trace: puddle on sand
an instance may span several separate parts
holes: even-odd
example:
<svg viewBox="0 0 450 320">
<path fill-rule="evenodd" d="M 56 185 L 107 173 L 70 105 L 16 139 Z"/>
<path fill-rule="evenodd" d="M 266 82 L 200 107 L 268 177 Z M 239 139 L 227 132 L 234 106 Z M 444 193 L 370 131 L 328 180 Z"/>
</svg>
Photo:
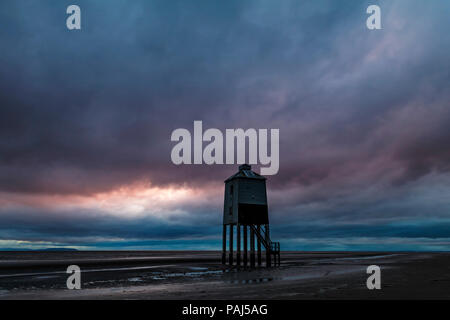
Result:
<svg viewBox="0 0 450 320">
<path fill-rule="evenodd" d="M 327 269 L 321 270 L 317 270 L 306 272 L 301 273 L 301 271 L 298 272 L 300 273 L 295 274 L 283 275 L 276 279 L 283 280 L 298 280 L 318 278 L 322 278 L 330 276 L 331 277 L 335 276 L 342 275 L 354 272 L 360 272 L 358 271 L 364 272 L 365 269 L 360 267 L 351 267 L 353 268 L 337 269 L 331 270 Z"/>
<path fill-rule="evenodd" d="M 204 271 L 209 269 L 206 267 L 188 267 L 189 270 L 198 271 Z"/>
<path fill-rule="evenodd" d="M 224 272 L 221 270 L 208 270 L 208 268 L 204 267 L 189 267 L 186 269 L 193 270 L 197 270 L 199 271 L 181 272 L 168 272 L 170 271 L 162 272 L 154 272 L 150 278 L 153 280 L 165 280 L 169 278 L 181 277 L 194 278 L 199 278 L 203 276 L 210 275 L 222 274 Z"/>
<path fill-rule="evenodd" d="M 234 284 L 250 284 L 265 283 L 269 282 L 273 280 L 273 278 L 259 278 L 255 279 L 247 279 L 233 280 L 229 280 L 225 281 L 225 283 Z"/>
<path fill-rule="evenodd" d="M 304 274 L 290 275 L 282 276 L 281 275 L 280 280 L 295 280 L 310 279 L 324 276 L 324 273 L 322 272 L 318 273 L 308 273 Z"/>
<path fill-rule="evenodd" d="M 126 271 L 138 271 L 142 270 L 159 268 L 168 267 L 172 267 L 176 265 L 155 265 L 153 266 L 132 267 L 114 268 L 91 269 L 86 269 L 81 271 L 84 273 L 99 272 L 105 272 Z M 36 276 L 56 275 L 61 274 L 66 274 L 66 271 L 56 271 L 52 272 L 29 273 L 11 274 L 6 274 L 0 275 L 0 278 L 21 277 Z"/>
<path fill-rule="evenodd" d="M 221 274 L 223 272 L 220 270 L 216 270 L 218 271 L 201 271 L 197 272 L 173 273 L 169 273 L 164 275 L 164 276 L 169 277 L 181 277 L 185 276 L 188 277 L 197 277 L 205 275 L 217 274 Z"/>
<path fill-rule="evenodd" d="M 128 281 L 131 282 L 139 282 L 144 281 L 139 277 L 132 277 L 134 278 L 129 278 Z"/>
</svg>

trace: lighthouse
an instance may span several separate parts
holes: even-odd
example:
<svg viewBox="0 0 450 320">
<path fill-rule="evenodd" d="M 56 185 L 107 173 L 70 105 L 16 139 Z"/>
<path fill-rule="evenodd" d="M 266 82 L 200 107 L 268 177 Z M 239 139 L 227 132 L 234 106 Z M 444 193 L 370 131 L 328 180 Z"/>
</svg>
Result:
<svg viewBox="0 0 450 320">
<path fill-rule="evenodd" d="M 280 244 L 277 242 L 271 242 L 270 235 L 268 209 L 266 186 L 266 178 L 252 171 L 250 165 L 244 164 L 239 167 L 238 172 L 225 180 L 224 208 L 223 217 L 223 240 L 222 263 L 227 265 L 227 255 L 229 265 L 241 266 L 241 262 L 244 267 L 248 266 L 253 267 L 262 265 L 262 251 L 264 248 L 266 266 L 271 267 L 273 258 L 273 265 L 280 265 Z M 236 250 L 234 253 L 234 239 L 236 242 Z"/>
</svg>

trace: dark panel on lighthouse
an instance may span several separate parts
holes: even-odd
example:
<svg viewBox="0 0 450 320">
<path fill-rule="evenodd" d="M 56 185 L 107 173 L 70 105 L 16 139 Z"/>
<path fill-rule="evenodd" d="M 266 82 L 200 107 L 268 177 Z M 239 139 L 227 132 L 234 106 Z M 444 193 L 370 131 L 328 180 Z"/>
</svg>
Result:
<svg viewBox="0 0 450 320">
<path fill-rule="evenodd" d="M 268 217 L 268 209 L 267 205 L 258 204 L 254 204 L 238 203 L 239 221 L 240 224 L 256 224 L 254 225 L 269 224 Z"/>
</svg>

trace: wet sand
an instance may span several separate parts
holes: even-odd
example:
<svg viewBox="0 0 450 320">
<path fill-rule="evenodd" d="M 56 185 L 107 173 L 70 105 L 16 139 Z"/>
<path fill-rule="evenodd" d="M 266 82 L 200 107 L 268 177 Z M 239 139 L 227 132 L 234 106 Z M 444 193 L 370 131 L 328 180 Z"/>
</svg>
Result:
<svg viewBox="0 0 450 320">
<path fill-rule="evenodd" d="M 137 252 L 0 252 L 0 299 L 184 299 L 350 299 L 450 299 L 450 253 L 328 252 L 282 252 L 282 266 L 275 268 L 260 268 L 249 270 L 225 267 L 220 265 L 220 252 L 166 251 L 139 251 Z M 66 285 L 66 267 L 72 264 L 80 266 L 82 273 L 81 278 L 82 290 L 67 290 Z M 366 267 L 374 264 L 381 267 L 381 290 L 368 290 L 366 286 Z"/>
</svg>

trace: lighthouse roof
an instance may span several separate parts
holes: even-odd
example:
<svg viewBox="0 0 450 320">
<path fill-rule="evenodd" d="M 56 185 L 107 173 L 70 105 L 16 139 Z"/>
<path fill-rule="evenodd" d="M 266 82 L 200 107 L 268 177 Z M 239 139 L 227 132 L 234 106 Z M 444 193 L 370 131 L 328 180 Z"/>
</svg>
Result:
<svg viewBox="0 0 450 320">
<path fill-rule="evenodd" d="M 226 180 L 224 181 L 226 182 L 230 181 L 234 179 L 240 178 L 255 179 L 262 180 L 266 180 L 266 178 L 262 176 L 251 170 L 251 166 L 247 164 L 244 164 L 239 166 L 239 171 L 230 177 Z"/>
</svg>

